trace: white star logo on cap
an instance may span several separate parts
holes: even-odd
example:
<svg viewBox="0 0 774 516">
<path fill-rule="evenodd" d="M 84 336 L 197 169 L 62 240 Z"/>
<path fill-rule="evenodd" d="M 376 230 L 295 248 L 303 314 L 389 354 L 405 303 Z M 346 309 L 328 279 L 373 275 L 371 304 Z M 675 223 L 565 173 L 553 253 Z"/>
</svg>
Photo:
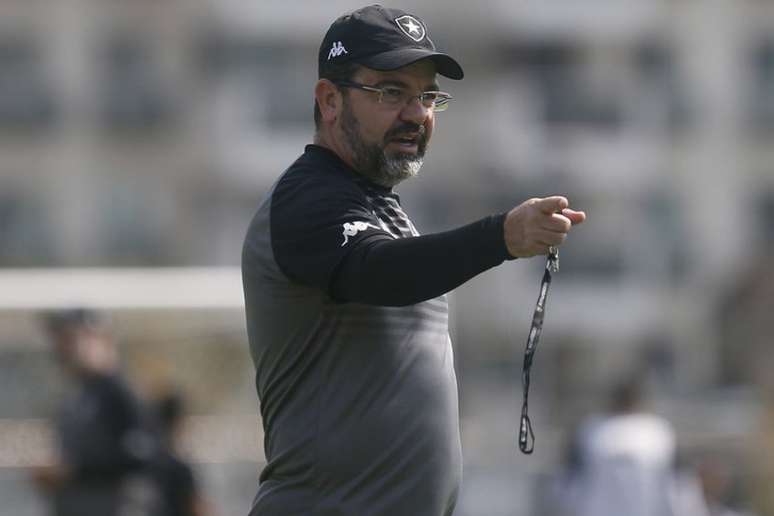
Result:
<svg viewBox="0 0 774 516">
<path fill-rule="evenodd" d="M 420 27 L 420 26 L 414 23 L 412 19 L 408 19 L 404 26 L 408 31 L 409 33 L 414 34 L 421 34 Z"/>
<path fill-rule="evenodd" d="M 394 20 L 403 33 L 415 41 L 418 42 L 422 41 L 426 35 L 426 31 L 422 23 L 411 15 L 404 15 Z"/>
</svg>

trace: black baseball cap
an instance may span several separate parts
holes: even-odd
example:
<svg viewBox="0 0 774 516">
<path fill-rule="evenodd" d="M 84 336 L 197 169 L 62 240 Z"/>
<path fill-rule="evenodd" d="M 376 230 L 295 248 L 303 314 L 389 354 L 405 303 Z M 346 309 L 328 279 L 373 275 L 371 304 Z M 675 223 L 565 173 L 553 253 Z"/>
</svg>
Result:
<svg viewBox="0 0 774 516">
<path fill-rule="evenodd" d="M 418 17 L 398 9 L 386 8 L 379 5 L 371 5 L 346 14 L 335 20 L 327 31 L 320 47 L 318 59 L 318 73 L 321 78 L 328 66 L 350 62 L 354 62 L 375 70 L 385 71 L 398 69 L 423 59 L 431 59 L 436 66 L 436 71 L 443 76 L 457 80 L 463 79 L 464 73 L 458 62 L 448 55 L 438 51 L 429 36 L 426 24 Z"/>
</svg>

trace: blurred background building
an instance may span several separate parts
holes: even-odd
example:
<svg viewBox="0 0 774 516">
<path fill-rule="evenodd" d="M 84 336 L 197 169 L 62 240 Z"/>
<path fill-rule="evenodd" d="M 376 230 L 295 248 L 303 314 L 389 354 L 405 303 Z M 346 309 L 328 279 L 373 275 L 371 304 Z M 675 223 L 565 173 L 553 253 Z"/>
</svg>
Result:
<svg viewBox="0 0 774 516">
<path fill-rule="evenodd" d="M 599 406 L 612 382 L 628 370 L 647 375 L 653 407 L 675 424 L 679 449 L 688 462 L 719 450 L 733 473 L 732 504 L 774 515 L 770 483 L 774 476 L 774 383 L 771 379 L 774 281 L 767 259 L 774 243 L 774 4 L 763 0 L 607 0 L 405 1 L 398 5 L 425 18 L 437 45 L 461 60 L 467 79 L 441 83 L 455 98 L 452 109 L 439 115 L 431 152 L 420 177 L 397 189 L 421 233 L 449 228 L 513 206 L 530 197 L 563 192 L 590 217 L 562 249 L 562 265 L 549 299 L 546 326 L 533 373 L 533 418 L 537 433 L 536 454 L 521 457 L 515 442 L 521 391 L 521 359 L 543 260 L 518 261 L 489 272 L 458 289 L 452 297 L 453 330 L 460 381 L 466 470 L 459 515 L 540 515 L 547 486 L 562 460 L 563 442 L 580 419 Z M 190 398 L 186 437 L 202 483 L 222 514 L 246 514 L 264 457 L 244 327 L 238 266 L 243 236 L 260 196 L 311 140 L 317 46 L 333 18 L 362 4 L 349 1 L 121 0 L 1 0 L 0 13 L 0 500 L 13 516 L 41 515 L 42 504 L 26 482 L 25 467 L 47 461 L 48 418 L 62 389 L 35 317 L 40 308 L 87 302 L 112 314 L 129 376 L 147 392 L 168 381 L 182 386 Z"/>
</svg>

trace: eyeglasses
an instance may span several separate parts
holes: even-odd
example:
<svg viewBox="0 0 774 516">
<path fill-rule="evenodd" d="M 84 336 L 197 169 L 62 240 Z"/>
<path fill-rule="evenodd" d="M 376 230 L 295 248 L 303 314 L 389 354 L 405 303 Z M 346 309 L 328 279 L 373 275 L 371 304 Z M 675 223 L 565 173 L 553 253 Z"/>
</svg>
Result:
<svg viewBox="0 0 774 516">
<path fill-rule="evenodd" d="M 333 81 L 337 86 L 344 87 L 353 88 L 378 94 L 377 101 L 380 103 L 391 106 L 405 106 L 416 97 L 425 108 L 430 109 L 434 112 L 440 112 L 446 110 L 453 97 L 447 93 L 439 91 L 425 91 L 417 95 L 413 95 L 404 89 L 396 86 L 387 86 L 379 87 L 366 85 L 350 81 Z"/>
</svg>

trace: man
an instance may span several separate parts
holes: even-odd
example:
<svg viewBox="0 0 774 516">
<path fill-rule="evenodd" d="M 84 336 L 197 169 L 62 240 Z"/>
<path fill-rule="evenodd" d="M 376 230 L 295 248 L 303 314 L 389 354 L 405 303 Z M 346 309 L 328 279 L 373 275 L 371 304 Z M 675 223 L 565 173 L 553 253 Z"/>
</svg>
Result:
<svg viewBox="0 0 774 516">
<path fill-rule="evenodd" d="M 135 503 L 134 497 L 128 496 L 129 481 L 147 464 L 155 448 L 153 437 L 145 424 L 140 403 L 118 372 L 118 356 L 102 316 L 90 310 L 74 309 L 46 314 L 45 326 L 53 344 L 56 357 L 76 388 L 73 396 L 63 405 L 57 426 L 57 433 L 60 458 L 48 466 L 33 470 L 33 479 L 40 489 L 51 497 L 56 516 L 116 516 L 129 505 Z"/>
<path fill-rule="evenodd" d="M 568 516 L 617 516 L 623 514 L 634 516 L 684 516 L 702 514 L 701 501 L 690 485 L 680 486 L 676 469 L 676 437 L 672 425 L 665 419 L 643 408 L 642 387 L 638 375 L 631 375 L 614 387 L 609 408 L 606 412 L 589 418 L 583 422 L 574 438 L 569 455 L 568 467 L 556 496 L 557 501 L 565 507 L 553 513 Z"/>
<path fill-rule="evenodd" d="M 212 513 L 209 504 L 202 495 L 201 489 L 196 480 L 193 469 L 183 456 L 179 450 L 182 433 L 184 401 L 183 395 L 175 390 L 168 390 L 161 393 L 152 403 L 152 414 L 160 439 L 160 446 L 149 467 L 149 473 L 159 491 L 157 503 L 149 516 L 204 516 Z"/>
<path fill-rule="evenodd" d="M 572 224 L 583 222 L 585 214 L 569 209 L 565 198 L 533 199 L 505 214 L 492 216 L 448 232 L 420 236 L 402 208 L 393 187 L 418 172 L 433 132 L 435 112 L 445 109 L 451 98 L 440 90 L 435 74 L 461 80 L 464 72 L 454 58 L 436 51 L 423 20 L 400 10 L 371 5 L 336 19 L 324 37 L 319 53 L 319 79 L 315 87 L 316 142 L 278 179 L 250 225 L 243 250 L 243 273 L 248 331 L 265 433 L 265 466 L 251 516 L 308 515 L 405 515 L 442 516 L 453 512 L 462 474 L 457 391 L 445 293 L 504 260 L 541 254 L 563 242 Z"/>
</svg>

